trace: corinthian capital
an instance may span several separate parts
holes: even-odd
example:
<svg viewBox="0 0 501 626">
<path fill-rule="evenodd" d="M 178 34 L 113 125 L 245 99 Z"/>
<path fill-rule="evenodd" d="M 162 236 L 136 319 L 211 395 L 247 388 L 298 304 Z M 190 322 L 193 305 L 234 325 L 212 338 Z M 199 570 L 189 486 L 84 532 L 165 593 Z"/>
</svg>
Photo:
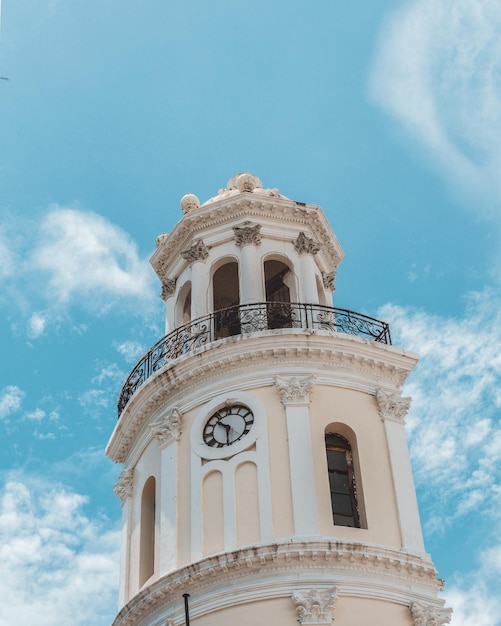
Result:
<svg viewBox="0 0 501 626">
<path fill-rule="evenodd" d="M 154 436 L 161 444 L 165 443 L 171 439 L 180 440 L 181 432 L 182 414 L 177 407 L 172 409 L 169 413 L 163 416 L 157 421 L 150 424 L 150 428 Z"/>
<path fill-rule="evenodd" d="M 294 246 L 296 250 L 299 254 L 310 254 L 314 255 L 318 253 L 320 249 L 320 244 L 315 243 L 313 239 L 306 236 L 304 232 L 300 232 L 299 236 L 297 238 L 294 242 Z"/>
<path fill-rule="evenodd" d="M 202 239 L 200 239 L 187 249 L 181 252 L 181 256 L 191 265 L 197 261 L 205 261 L 208 257 L 210 248 L 204 243 Z"/>
<path fill-rule="evenodd" d="M 410 605 L 410 610 L 414 626 L 442 626 L 449 623 L 451 619 L 452 608 L 442 608 L 418 602 L 412 602 Z"/>
<path fill-rule="evenodd" d="M 123 469 L 120 474 L 117 482 L 114 486 L 114 491 L 117 496 L 121 500 L 122 506 L 125 502 L 126 498 L 132 496 L 133 484 L 133 467 L 128 469 Z"/>
<path fill-rule="evenodd" d="M 335 284 L 336 272 L 335 270 L 329 273 L 322 272 L 322 276 L 323 284 L 324 288 L 332 292 L 335 290 Z"/>
<path fill-rule="evenodd" d="M 235 235 L 235 242 L 237 247 L 241 248 L 247 245 L 259 245 L 261 242 L 261 234 L 260 236 L 261 225 L 259 224 L 252 226 L 250 222 L 246 222 L 241 226 L 237 226 L 233 227 Z"/>
<path fill-rule="evenodd" d="M 337 591 L 335 587 L 330 588 L 332 589 L 322 590 L 313 589 L 309 591 L 297 591 L 292 593 L 292 599 L 295 605 L 299 623 L 304 624 L 331 624 L 333 619 L 332 613 L 337 599 Z"/>
<path fill-rule="evenodd" d="M 309 403 L 310 401 L 309 395 L 314 383 L 314 376 L 312 376 L 301 378 L 295 377 L 291 378 L 287 378 L 279 376 L 275 376 L 274 380 L 284 406 L 291 405 L 304 405 Z"/>
<path fill-rule="evenodd" d="M 404 423 L 404 419 L 409 409 L 411 401 L 411 397 L 401 397 L 401 392 L 388 390 L 382 388 L 378 388 L 375 395 L 381 419 L 394 421 Z"/>
<path fill-rule="evenodd" d="M 176 280 L 174 279 L 165 278 L 162 282 L 162 291 L 160 297 L 164 300 L 166 300 L 174 294 L 176 286 Z"/>
</svg>

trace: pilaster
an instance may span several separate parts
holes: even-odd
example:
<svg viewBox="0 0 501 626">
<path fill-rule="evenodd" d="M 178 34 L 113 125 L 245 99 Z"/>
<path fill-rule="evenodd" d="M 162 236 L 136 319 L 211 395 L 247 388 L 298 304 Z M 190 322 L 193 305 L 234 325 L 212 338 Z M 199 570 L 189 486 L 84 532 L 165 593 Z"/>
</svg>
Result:
<svg viewBox="0 0 501 626">
<path fill-rule="evenodd" d="M 375 393 L 379 414 L 384 423 L 396 500 L 402 543 L 402 548 L 414 552 L 421 553 L 425 551 L 414 483 L 407 442 L 404 427 L 404 418 L 410 406 L 411 397 L 400 397 L 402 392 L 378 388 Z"/>
<path fill-rule="evenodd" d="M 317 501 L 313 460 L 309 410 L 310 394 L 314 380 L 314 376 L 288 378 L 276 376 L 274 380 L 285 408 L 288 437 L 291 486 L 295 535 L 299 536 L 318 535 L 319 529 Z"/>
</svg>

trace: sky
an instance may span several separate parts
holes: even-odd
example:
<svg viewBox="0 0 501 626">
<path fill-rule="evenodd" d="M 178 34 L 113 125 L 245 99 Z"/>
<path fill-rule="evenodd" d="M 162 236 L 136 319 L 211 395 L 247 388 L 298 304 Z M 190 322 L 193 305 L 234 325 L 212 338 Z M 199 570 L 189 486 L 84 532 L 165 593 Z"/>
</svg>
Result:
<svg viewBox="0 0 501 626">
<path fill-rule="evenodd" d="M 215 195 L 235 172 L 250 171 L 289 198 L 322 206 L 346 254 L 337 276 L 334 304 L 389 320 L 394 344 L 419 353 L 420 361 L 403 390 L 414 399 L 406 424 L 427 550 L 446 584 L 443 597 L 454 610 L 451 626 L 501 626 L 501 45 L 501 5 L 498 0 L 388 0 L 347 3 L 334 0 L 160 1 L 2 0 L 0 34 L 0 77 L 0 116 L 0 626 L 103 626 L 111 624 L 117 605 L 120 504 L 112 489 L 121 468 L 104 457 L 104 448 L 115 425 L 117 395 L 132 366 L 164 333 L 159 281 L 148 263 L 158 234 L 170 231 L 181 216 L 179 198 L 191 191 L 203 201 Z"/>
</svg>

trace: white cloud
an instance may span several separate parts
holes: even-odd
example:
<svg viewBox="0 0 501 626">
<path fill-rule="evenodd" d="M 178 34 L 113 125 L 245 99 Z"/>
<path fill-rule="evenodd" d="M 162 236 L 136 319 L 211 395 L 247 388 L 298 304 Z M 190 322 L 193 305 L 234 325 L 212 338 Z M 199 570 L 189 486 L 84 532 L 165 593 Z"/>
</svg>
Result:
<svg viewBox="0 0 501 626">
<path fill-rule="evenodd" d="M 136 246 L 126 233 L 97 214 L 69 208 L 54 207 L 44 218 L 40 227 L 40 237 L 32 258 L 33 267 L 45 271 L 49 276 L 48 285 L 49 295 L 62 304 L 75 300 L 88 305 L 106 309 L 112 301 L 130 298 L 150 301 L 152 294 L 152 276 L 145 261 L 139 258 Z"/>
<path fill-rule="evenodd" d="M 501 595 L 492 590 L 499 589 L 499 581 L 501 577 L 501 544 L 498 544 L 481 555 L 482 564 L 480 569 L 474 571 L 464 578 L 453 583 L 445 594 L 447 604 L 453 607 L 453 617 L 451 621 L 451 626 L 493 626 L 501 625 Z"/>
<path fill-rule="evenodd" d="M 389 16 L 382 30 L 370 81 L 370 95 L 373 101 L 403 125 L 411 135 L 421 143 L 453 184 L 469 192 L 471 201 L 475 196 L 475 209 L 481 196 L 485 207 L 498 209 L 501 204 L 501 144 L 499 140 L 501 128 L 501 5 L 497 0 L 410 0 Z"/>
<path fill-rule="evenodd" d="M 126 361 L 130 362 L 134 362 L 138 360 L 146 351 L 141 343 L 133 341 L 127 341 L 115 345 L 116 350 L 124 357 Z"/>
<path fill-rule="evenodd" d="M 390 320 L 395 343 L 420 354 L 420 362 L 406 384 L 406 392 L 414 398 L 407 420 L 411 451 L 417 483 L 435 495 L 434 511 L 436 519 L 431 520 L 430 527 L 443 527 L 455 517 L 462 516 L 481 504 L 483 515 L 495 515 L 501 518 L 499 511 L 501 484 L 501 411 L 497 396 L 501 383 L 501 300 L 494 291 L 487 290 L 483 293 L 470 294 L 464 318 L 448 318 L 430 315 L 423 312 L 390 305 L 381 309 L 381 316 Z"/>
<path fill-rule="evenodd" d="M 25 623 L 35 626 L 105 626 L 111 622 L 115 611 L 118 575 L 119 545 L 119 533 L 111 528 L 107 520 L 89 518 L 82 512 L 87 498 L 63 488 L 41 482 L 31 483 L 25 480 L 11 480 L 0 490 L 0 557 L 3 571 L 8 573 L 3 579 L 0 588 L 0 626 Z"/>
<path fill-rule="evenodd" d="M 4 418 L 20 409 L 24 398 L 25 394 L 20 388 L 14 385 L 10 385 L 1 390 L 0 395 L 0 419 Z"/>
<path fill-rule="evenodd" d="M 28 323 L 28 334 L 30 338 L 36 338 L 44 334 L 46 324 L 46 320 L 45 316 L 38 312 L 34 312 L 31 316 Z"/>
<path fill-rule="evenodd" d="M 42 421 L 46 415 L 45 411 L 39 408 L 34 409 L 36 410 L 26 413 L 26 417 L 30 420 L 38 421 Z"/>
</svg>

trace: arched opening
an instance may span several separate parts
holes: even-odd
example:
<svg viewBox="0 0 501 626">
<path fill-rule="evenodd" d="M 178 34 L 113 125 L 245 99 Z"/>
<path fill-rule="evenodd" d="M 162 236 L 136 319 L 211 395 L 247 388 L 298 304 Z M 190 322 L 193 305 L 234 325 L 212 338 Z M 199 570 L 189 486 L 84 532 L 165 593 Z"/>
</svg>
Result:
<svg viewBox="0 0 501 626">
<path fill-rule="evenodd" d="M 292 327 L 291 291 L 290 284 L 292 277 L 291 269 L 281 261 L 272 259 L 264 262 L 265 294 L 267 305 L 268 329 L 287 328 Z"/>
<path fill-rule="evenodd" d="M 219 267 L 214 273 L 213 278 L 213 308 L 215 319 L 215 330 L 216 338 L 220 338 L 240 334 L 241 330 L 240 323 L 240 317 L 238 307 L 240 300 L 238 265 L 237 261 L 230 261 Z"/>
<path fill-rule="evenodd" d="M 141 501 L 140 541 L 139 585 L 141 587 L 154 573 L 155 535 L 156 482 L 154 477 L 150 477 L 146 482 L 143 489 Z"/>
<path fill-rule="evenodd" d="M 327 432 L 325 436 L 325 440 L 333 521 L 334 525 L 360 528 L 360 517 L 358 505 L 356 484 L 351 445 L 345 437 L 335 432 Z"/>
<path fill-rule="evenodd" d="M 175 326 L 177 327 L 189 323 L 191 320 L 191 307 L 192 295 L 191 282 L 187 281 L 180 289 L 176 303 L 175 316 Z"/>
</svg>

